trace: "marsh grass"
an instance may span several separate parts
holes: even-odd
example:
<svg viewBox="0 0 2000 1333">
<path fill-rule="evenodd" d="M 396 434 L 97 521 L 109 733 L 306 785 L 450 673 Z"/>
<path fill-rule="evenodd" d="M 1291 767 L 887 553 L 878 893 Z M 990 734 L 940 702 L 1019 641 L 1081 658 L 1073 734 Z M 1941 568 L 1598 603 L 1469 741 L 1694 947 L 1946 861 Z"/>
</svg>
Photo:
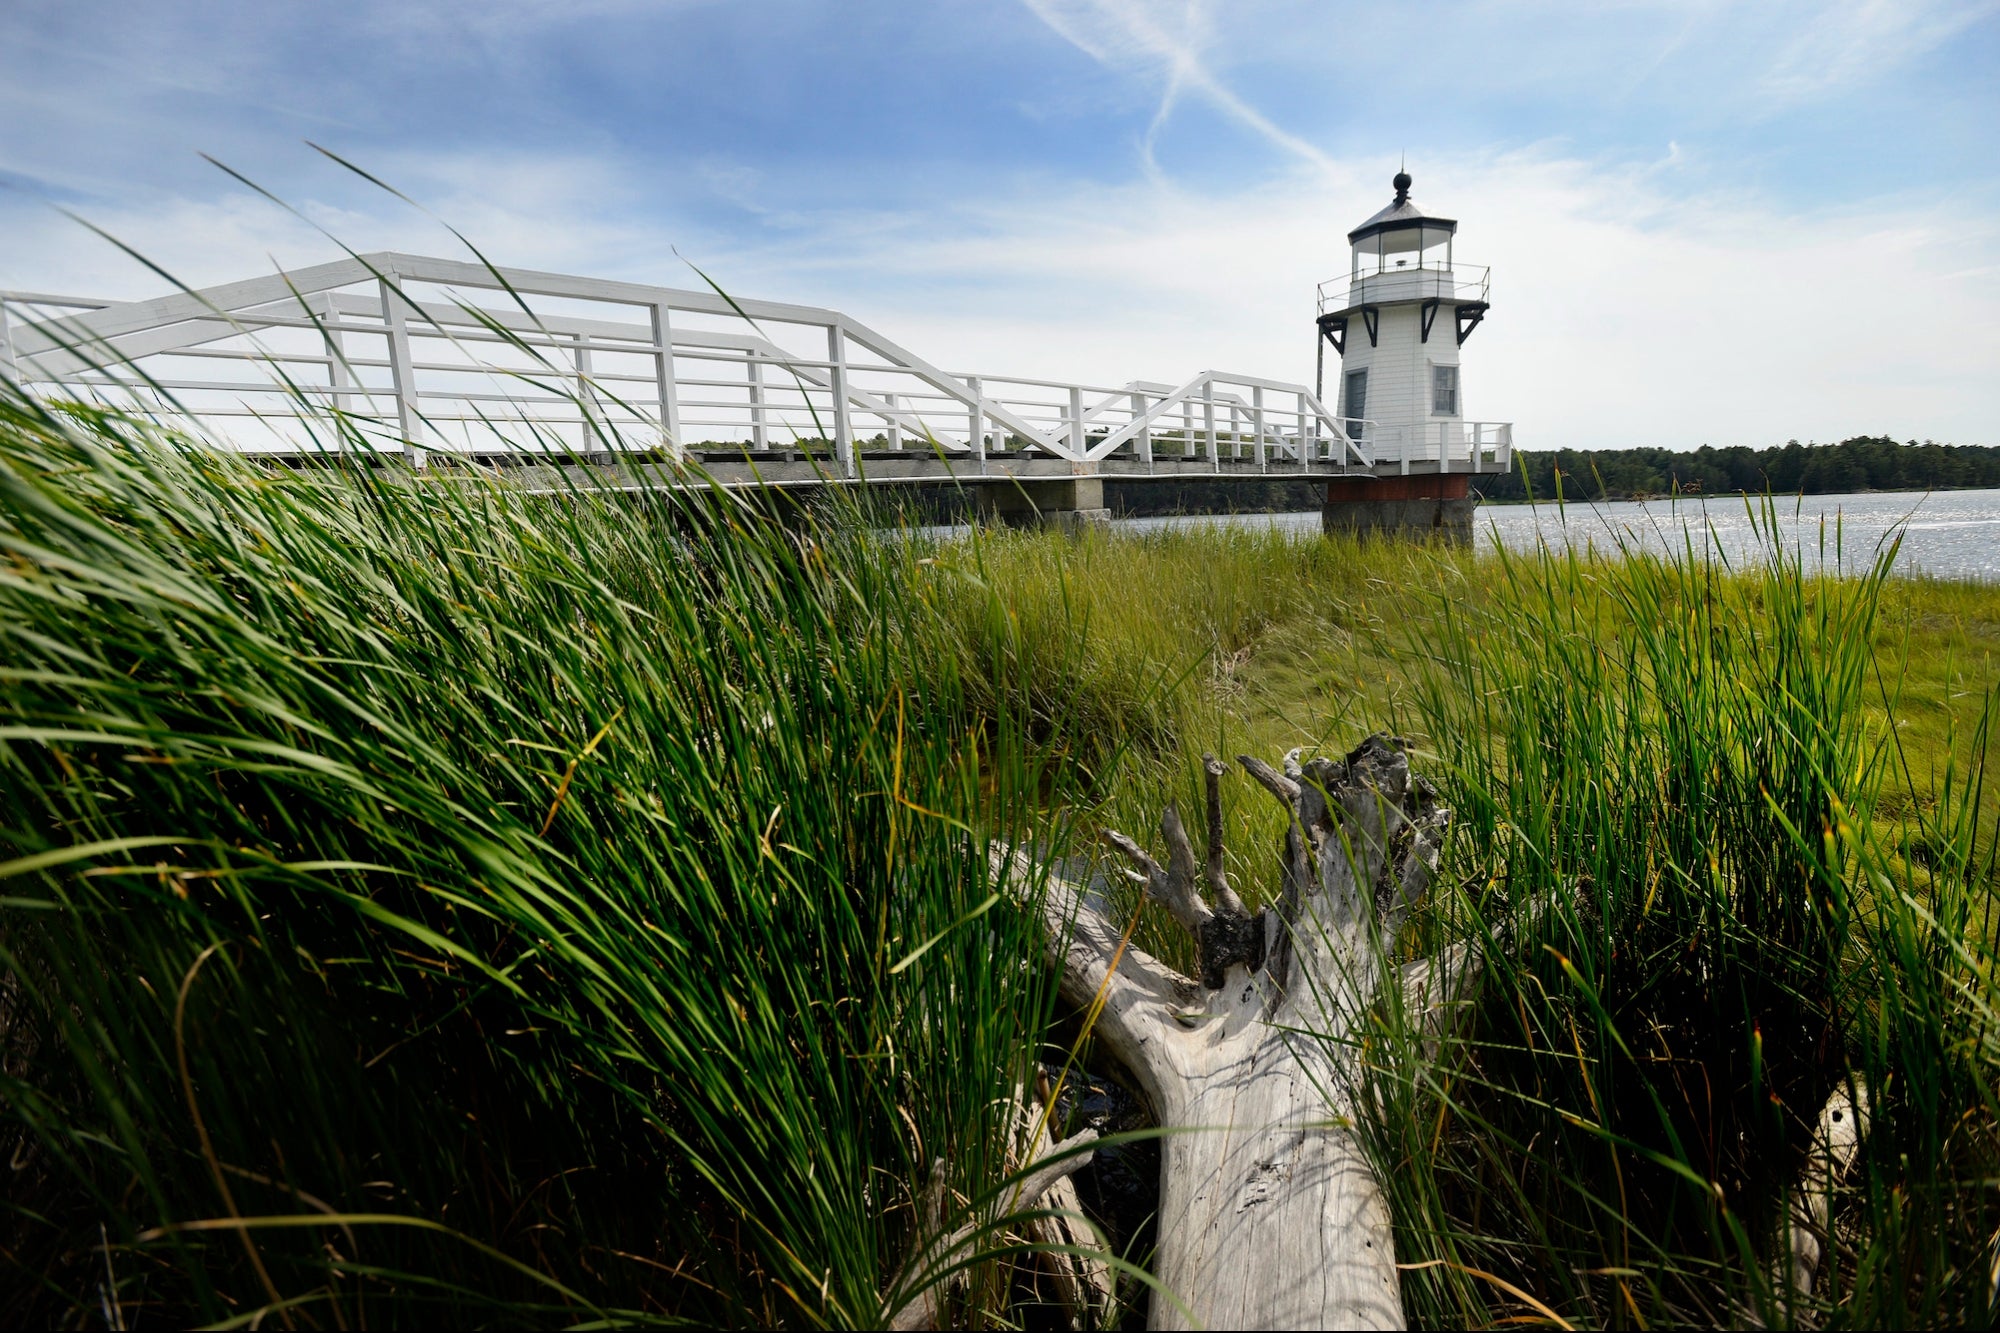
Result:
<svg viewBox="0 0 2000 1333">
<path fill-rule="evenodd" d="M 1922 775 L 1897 726 L 1904 671 L 1878 656 L 1877 623 L 1895 554 L 1892 546 L 1844 577 L 1811 573 L 1766 504 L 1764 559 L 1737 571 L 1691 542 L 1678 554 L 1498 556 L 1496 596 L 1479 610 L 1447 608 L 1409 650 L 1423 661 L 1412 701 L 1458 821 L 1452 884 L 1432 905 L 1440 937 L 1469 937 L 1489 962 L 1453 1040 L 1433 1062 L 1403 1015 L 1385 1013 L 1368 1117 L 1391 1192 L 1412 1315 L 1424 1323 L 1480 1323 L 1553 1311 L 1580 1325 L 1822 1322 L 1863 1327 L 1989 1321 L 1988 1263 L 2000 1216 L 1988 1186 L 1995 1150 L 1994 1062 L 1981 1044 L 1989 1005 L 1994 832 L 1981 788 L 1995 695 L 1974 699 L 1964 768 L 1948 735 L 1942 764 Z M 1811 1296 L 1782 1281 L 1786 1239 L 1821 1106 L 1840 1088 L 1866 1090 L 1873 1108 L 1855 1171 L 1837 1183 L 1829 1252 Z M 1905 789 L 1934 783 L 1928 798 L 1884 822 L 1876 805 L 1890 777 Z"/>
<path fill-rule="evenodd" d="M 1273 755 L 1297 746 L 1332 749 L 1386 719 L 1396 670 L 1382 640 L 1414 589 L 1458 588 L 1466 581 L 1444 548 L 1297 537 L 1278 532 L 1216 526 L 1135 534 L 1092 532 L 1069 537 L 1009 530 L 985 531 L 976 543 L 937 543 L 930 556 L 961 585 L 987 595 L 945 604 L 973 694 L 1029 719 L 1064 713 L 1079 725 L 1059 742 L 1075 773 L 1080 825 L 1150 833 L 1168 800 L 1194 811 L 1205 797 L 1200 753 Z M 1274 887 L 1270 850 L 1281 831 L 1269 800 L 1240 784 L 1224 784 L 1229 870 L 1257 902 Z M 1136 937 L 1142 948 L 1185 967 L 1194 966 L 1185 931 L 1148 911 Z"/>
<path fill-rule="evenodd" d="M 210 451 L 133 416 L 0 393 L 0 838 L 4 1111 L 13 1172 L 4 1207 L 7 1306 L 28 1322 L 362 1324 L 670 1320 L 868 1326 L 914 1239 L 910 1199 L 938 1158 L 960 1203 L 980 1205 L 1003 1180 L 1007 1099 L 1048 1019 L 1031 884 L 998 884 L 984 840 L 1062 833 L 1040 806 L 1065 780 L 1005 701 L 973 701 L 915 553 L 835 517 L 788 528 L 714 490 L 525 494 L 473 476 L 348 466 L 285 471 Z M 971 1255 L 974 1308 L 1007 1308 L 1006 1273 Z M 1067 733 L 1059 708 L 1038 730 Z"/>
<path fill-rule="evenodd" d="M 1763 559 L 1733 569 L 1691 531 L 1676 551 L 1502 554 L 1207 528 L 1061 542 L 1030 535 L 989 537 L 978 553 L 980 574 L 1038 650 L 1010 660 L 1010 688 L 1125 725 L 1132 747 L 1097 791 L 1092 821 L 1144 831 L 1168 800 L 1193 808 L 1201 791 L 1197 755 L 1340 749 L 1387 722 L 1408 736 L 1460 815 L 1450 858 L 1411 947 L 1488 942 L 1496 961 L 1454 1037 L 1437 1050 L 1390 1004 L 1369 1039 L 1363 1123 L 1392 1198 L 1411 1320 L 1452 1327 L 1560 1316 L 1581 1325 L 1805 1322 L 1858 1326 L 1989 1321 L 1996 1154 L 1991 968 L 1996 800 L 1989 782 L 2000 593 L 1974 586 L 1892 576 L 1895 553 L 1788 548 L 1767 506 Z M 1829 1252 L 1810 1298 L 1772 1280 L 1813 1127 L 1830 1093 L 1852 1083 L 1873 1097 L 1872 1123 L 1855 1169 L 1838 1184 Z M 1246 784 L 1224 784 L 1231 871 L 1253 901 L 1272 891 L 1276 819 Z M 1142 943 L 1188 963 L 1171 923 L 1144 922 Z M 1162 682 L 1137 718 L 1123 693 L 1147 677 Z"/>
<path fill-rule="evenodd" d="M 1004 661 L 1005 681 L 973 680 L 982 697 L 1019 699 L 1032 708 L 1067 700 L 1094 723 L 1076 753 L 1126 746 L 1119 769 L 1100 785 L 1110 800 L 1130 791 L 1134 806 L 1111 811 L 1149 825 L 1162 798 L 1200 795 L 1199 751 L 1281 753 L 1295 746 L 1345 746 L 1364 731 L 1392 725 L 1418 736 L 1426 727 L 1416 703 L 1435 640 L 1453 615 L 1477 633 L 1512 600 L 1506 560 L 1483 538 L 1471 548 L 1305 535 L 1247 526 L 1191 524 L 1171 529 L 1059 539 L 1031 532 L 988 530 L 977 544 L 935 542 L 926 555 L 996 600 L 954 611 L 973 677 Z M 1903 572 L 1875 587 L 1866 686 L 1857 704 L 1872 736 L 1895 731 L 1906 761 L 1885 768 L 1875 814 L 1885 825 L 1933 801 L 1933 775 L 1967 764 L 1983 691 L 2000 675 L 2000 590 Z M 1606 573 L 1622 559 L 1615 550 L 1584 567 L 1568 595 L 1586 620 L 1609 631 L 1620 617 Z M 1987 819 L 2000 816 L 2000 794 L 1989 785 L 1982 798 Z M 1850 574 L 1872 565 L 1872 552 L 1847 553 Z M 1262 800 L 1243 800 L 1243 819 L 1263 822 Z M 1704 541 L 1698 524 L 1677 543 Z M 995 643 L 992 632 L 1003 625 L 1011 642 Z M 1757 573 L 1723 567 L 1730 580 Z"/>
</svg>

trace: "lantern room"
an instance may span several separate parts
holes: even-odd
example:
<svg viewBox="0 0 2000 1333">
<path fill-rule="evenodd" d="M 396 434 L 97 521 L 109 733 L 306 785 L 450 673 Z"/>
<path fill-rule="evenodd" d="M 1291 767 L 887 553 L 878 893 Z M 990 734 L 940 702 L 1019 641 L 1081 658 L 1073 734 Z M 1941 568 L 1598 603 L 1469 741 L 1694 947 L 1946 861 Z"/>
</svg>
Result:
<svg viewBox="0 0 2000 1333">
<path fill-rule="evenodd" d="M 1452 270 L 1453 242 L 1457 227 L 1456 220 L 1426 215 L 1410 198 L 1411 176 L 1400 171 L 1392 181 L 1396 193 L 1391 203 L 1348 234 L 1352 257 L 1350 281 L 1358 281 L 1379 275 L 1426 269 L 1447 274 Z"/>
</svg>

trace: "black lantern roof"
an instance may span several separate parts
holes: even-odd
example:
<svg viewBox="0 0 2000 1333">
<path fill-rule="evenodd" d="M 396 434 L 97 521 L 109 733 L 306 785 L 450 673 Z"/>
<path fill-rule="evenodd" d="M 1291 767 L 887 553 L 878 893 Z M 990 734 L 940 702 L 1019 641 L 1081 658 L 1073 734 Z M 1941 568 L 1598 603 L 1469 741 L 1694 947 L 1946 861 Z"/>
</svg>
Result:
<svg viewBox="0 0 2000 1333">
<path fill-rule="evenodd" d="M 1360 227 L 1347 234 L 1351 245 L 1383 233 L 1420 228 L 1454 234 L 1457 223 L 1451 219 L 1428 215 L 1408 196 L 1412 178 L 1405 172 L 1399 171 L 1392 181 L 1396 193 L 1392 202 L 1365 221 Z"/>
</svg>

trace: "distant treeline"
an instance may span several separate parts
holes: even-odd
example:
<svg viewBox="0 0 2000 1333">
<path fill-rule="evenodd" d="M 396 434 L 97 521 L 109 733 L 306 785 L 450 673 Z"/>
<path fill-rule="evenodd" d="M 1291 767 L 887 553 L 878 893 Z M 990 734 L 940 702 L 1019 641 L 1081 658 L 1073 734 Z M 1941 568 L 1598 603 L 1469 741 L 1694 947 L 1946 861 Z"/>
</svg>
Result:
<svg viewBox="0 0 2000 1333">
<path fill-rule="evenodd" d="M 1505 475 L 1474 478 L 1474 490 L 1491 500 L 1554 499 L 1559 472 L 1565 499 L 1629 499 L 1681 493 L 1732 493 L 1817 494 L 2000 486 L 2000 447 L 1944 444 L 1862 436 L 1831 444 L 1802 444 L 1795 440 L 1765 449 L 1706 446 L 1691 452 L 1652 448 L 1593 451 L 1515 451 L 1513 468 Z"/>
<path fill-rule="evenodd" d="M 1645 498 L 1675 494 L 1825 494 L 2000 487 L 2000 446 L 1956 445 L 1863 436 L 1832 444 L 1790 442 L 1766 448 L 1704 446 L 1691 452 L 1656 448 L 1542 451 L 1516 450 L 1508 472 L 1473 477 L 1472 491 L 1493 502 L 1555 499 L 1559 471 L 1564 498 L 1585 500 Z M 1137 482 L 1106 478 L 1105 503 L 1118 516 L 1314 510 L 1321 503 L 1321 482 L 1274 476 L 1256 481 L 1179 480 Z M 914 522 L 959 522 L 970 512 L 969 498 L 949 486 L 901 491 L 892 500 Z M 786 440 L 784 450 L 831 458 L 833 446 L 824 439 Z M 742 443 L 706 442 L 691 447 L 703 458 L 740 456 Z M 867 458 L 881 457 L 886 438 L 857 441 Z"/>
</svg>

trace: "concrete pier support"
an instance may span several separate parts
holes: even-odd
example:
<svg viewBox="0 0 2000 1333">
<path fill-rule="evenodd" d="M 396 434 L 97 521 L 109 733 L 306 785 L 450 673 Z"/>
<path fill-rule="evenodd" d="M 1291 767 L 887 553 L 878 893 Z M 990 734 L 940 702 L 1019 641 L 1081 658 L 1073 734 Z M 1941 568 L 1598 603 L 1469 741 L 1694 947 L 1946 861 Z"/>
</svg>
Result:
<svg viewBox="0 0 2000 1333">
<path fill-rule="evenodd" d="M 1328 481 L 1322 511 L 1323 532 L 1415 537 L 1436 535 L 1457 543 L 1471 542 L 1473 505 L 1465 472 L 1440 474 L 1342 478 Z"/>
<path fill-rule="evenodd" d="M 1073 530 L 1109 522 L 1110 512 L 1105 503 L 1102 477 L 1094 475 L 1064 478 L 1034 479 L 988 483 L 974 488 L 979 515 L 985 521 L 1025 527 L 1039 526 Z"/>
</svg>

